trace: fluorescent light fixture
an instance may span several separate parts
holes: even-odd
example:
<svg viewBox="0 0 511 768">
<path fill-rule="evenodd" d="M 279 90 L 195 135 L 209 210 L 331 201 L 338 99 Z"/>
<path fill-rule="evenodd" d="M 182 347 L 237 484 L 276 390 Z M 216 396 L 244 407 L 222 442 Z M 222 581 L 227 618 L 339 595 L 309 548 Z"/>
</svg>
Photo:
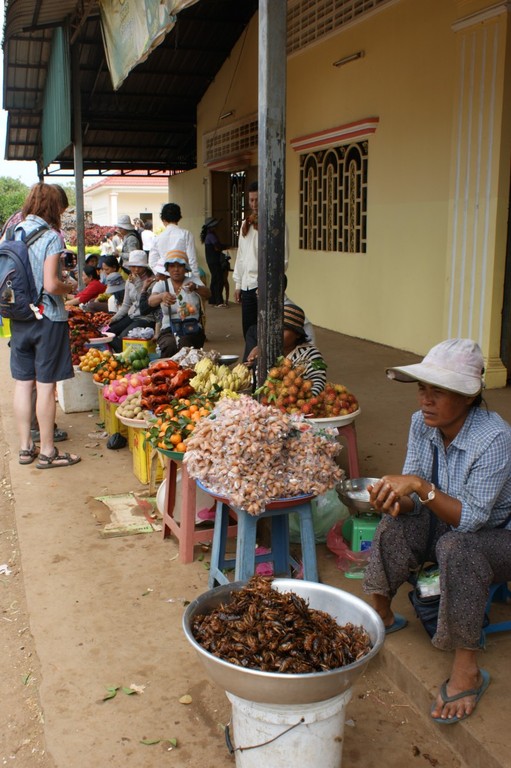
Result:
<svg viewBox="0 0 511 768">
<path fill-rule="evenodd" d="M 234 115 L 234 110 L 223 113 L 223 114 L 220 115 L 220 119 L 222 120 Z"/>
<path fill-rule="evenodd" d="M 333 61 L 333 66 L 338 67 L 342 66 L 348 63 L 364 57 L 366 51 L 362 50 L 349 55 L 344 57 L 334 62 Z"/>
</svg>

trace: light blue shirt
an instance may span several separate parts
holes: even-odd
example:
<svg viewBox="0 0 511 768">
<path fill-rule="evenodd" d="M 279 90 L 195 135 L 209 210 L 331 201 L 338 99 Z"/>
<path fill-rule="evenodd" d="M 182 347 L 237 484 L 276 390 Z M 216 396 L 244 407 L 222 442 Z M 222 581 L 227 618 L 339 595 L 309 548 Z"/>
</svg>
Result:
<svg viewBox="0 0 511 768">
<path fill-rule="evenodd" d="M 456 530 L 463 532 L 499 527 L 511 512 L 511 426 L 494 412 L 489 412 L 483 408 L 471 409 L 460 431 L 446 450 L 439 429 L 426 426 L 421 411 L 413 414 L 409 437 L 408 450 L 402 474 L 414 474 L 431 482 L 432 476 L 434 445 L 438 450 L 438 488 L 462 502 L 461 520 Z M 414 494 L 416 512 L 421 505 Z M 511 530 L 511 521 L 505 527 Z"/>
<path fill-rule="evenodd" d="M 36 289 L 39 293 L 43 289 L 44 271 L 44 263 L 47 256 L 60 253 L 65 249 L 61 236 L 54 230 L 49 228 L 39 236 L 30 247 L 29 253 Z M 69 316 L 65 309 L 63 297 L 44 292 L 42 297 L 43 315 L 53 322 L 66 322 Z M 24 230 L 26 239 L 35 229 L 47 223 L 41 218 L 34 215 L 30 215 L 16 227 L 15 236 L 17 240 L 21 239 L 20 229 Z"/>
</svg>

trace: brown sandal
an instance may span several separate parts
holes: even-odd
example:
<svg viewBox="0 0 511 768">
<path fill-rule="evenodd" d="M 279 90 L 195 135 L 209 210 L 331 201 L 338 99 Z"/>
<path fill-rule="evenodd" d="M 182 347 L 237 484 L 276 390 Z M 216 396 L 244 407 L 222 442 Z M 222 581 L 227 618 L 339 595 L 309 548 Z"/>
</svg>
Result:
<svg viewBox="0 0 511 768">
<path fill-rule="evenodd" d="M 34 443 L 30 449 L 24 449 L 19 451 L 19 464 L 24 465 L 32 464 L 38 455 L 39 451 L 36 445 Z"/>
<path fill-rule="evenodd" d="M 73 456 L 68 453 L 64 453 L 60 454 L 56 446 L 51 456 L 48 456 L 43 454 L 39 454 L 39 460 L 36 466 L 37 469 L 43 469 L 65 467 L 79 463 L 82 459 L 78 456 Z"/>
</svg>

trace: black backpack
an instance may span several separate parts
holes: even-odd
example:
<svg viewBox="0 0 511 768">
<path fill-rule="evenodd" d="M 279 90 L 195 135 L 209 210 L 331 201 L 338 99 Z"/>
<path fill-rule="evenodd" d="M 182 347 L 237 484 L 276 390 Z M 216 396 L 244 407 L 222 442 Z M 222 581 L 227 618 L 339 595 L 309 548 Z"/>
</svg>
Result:
<svg viewBox="0 0 511 768">
<path fill-rule="evenodd" d="M 50 228 L 43 224 L 27 237 L 22 229 L 20 240 L 9 239 L 0 243 L 0 315 L 11 320 L 20 321 L 29 321 L 35 318 L 40 319 L 39 306 L 44 290 L 37 291 L 29 256 L 29 246 Z M 13 232 L 8 232 L 9 237 L 13 237 Z"/>
</svg>

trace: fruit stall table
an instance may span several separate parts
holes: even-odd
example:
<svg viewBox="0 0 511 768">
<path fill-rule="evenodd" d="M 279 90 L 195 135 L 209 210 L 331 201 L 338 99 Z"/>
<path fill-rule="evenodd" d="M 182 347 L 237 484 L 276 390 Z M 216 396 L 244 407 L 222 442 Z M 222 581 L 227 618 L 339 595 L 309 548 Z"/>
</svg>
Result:
<svg viewBox="0 0 511 768">
<path fill-rule="evenodd" d="M 196 526 L 196 482 L 189 477 L 186 464 L 183 460 L 184 454 L 157 448 L 157 452 L 167 458 L 166 483 L 163 516 L 163 539 L 172 534 L 178 539 L 180 563 L 187 564 L 193 562 L 194 556 L 194 546 L 200 543 L 213 541 L 214 529 L 204 529 Z M 179 522 L 174 516 L 176 501 L 177 476 L 178 464 L 181 464 L 181 508 Z M 237 535 L 237 525 L 229 522 L 226 527 L 226 535 L 233 538 Z"/>
</svg>

